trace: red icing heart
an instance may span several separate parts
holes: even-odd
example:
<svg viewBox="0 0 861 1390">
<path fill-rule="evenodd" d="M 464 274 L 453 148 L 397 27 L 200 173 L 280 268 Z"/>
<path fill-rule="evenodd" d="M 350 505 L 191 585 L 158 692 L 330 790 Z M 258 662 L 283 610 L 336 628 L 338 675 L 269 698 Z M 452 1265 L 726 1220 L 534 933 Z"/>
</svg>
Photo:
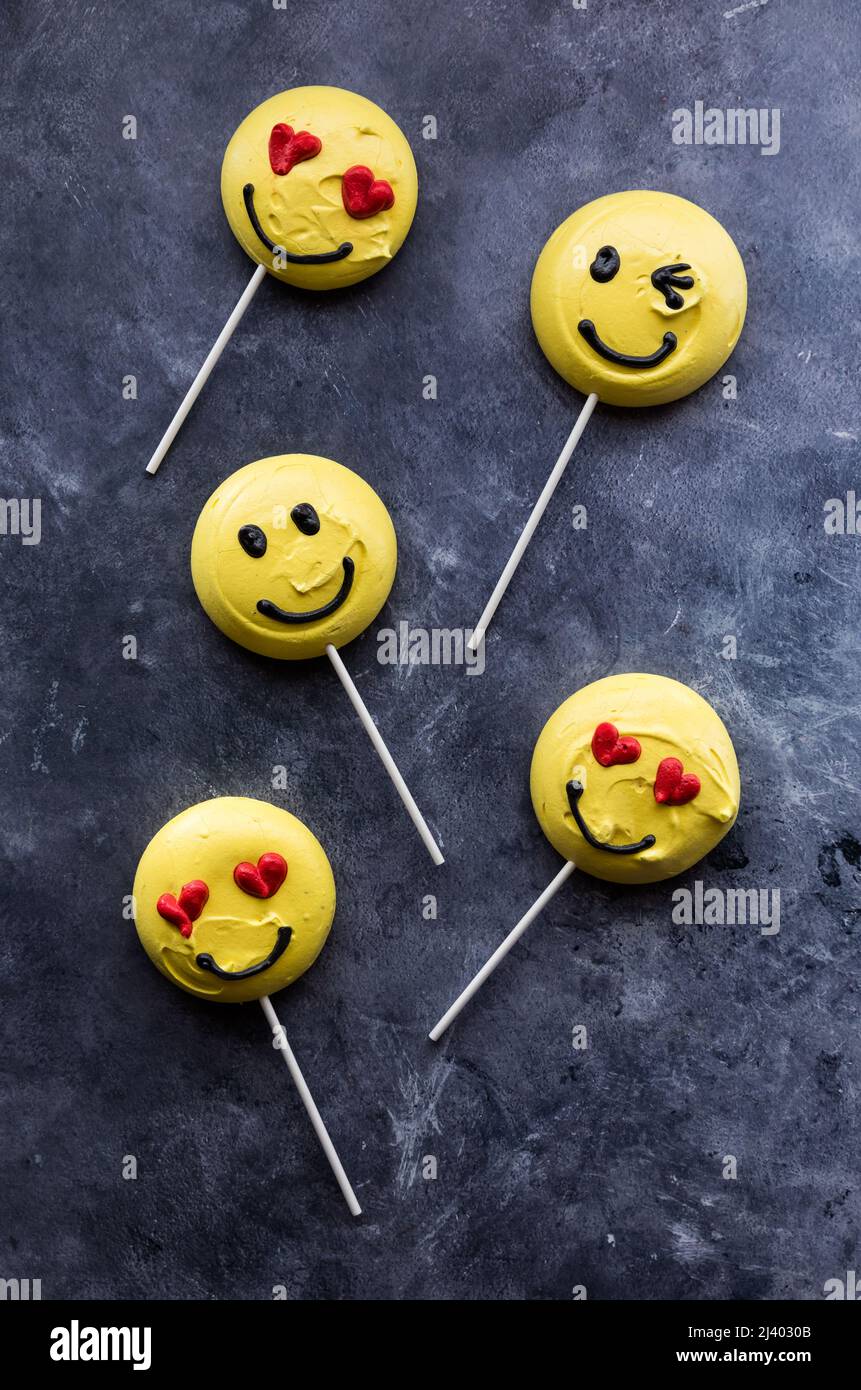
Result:
<svg viewBox="0 0 861 1390">
<path fill-rule="evenodd" d="M 596 760 L 604 767 L 609 767 L 615 764 L 624 764 L 636 762 L 641 754 L 641 745 L 635 737 L 630 736 L 620 737 L 617 729 L 611 722 L 602 722 L 597 727 L 593 735 L 591 747 Z"/>
<path fill-rule="evenodd" d="M 386 180 L 375 180 L 373 173 L 367 166 L 353 166 L 344 173 L 342 180 L 342 195 L 345 208 L 349 215 L 356 219 L 364 219 L 391 207 L 396 199 L 391 185 Z"/>
<path fill-rule="evenodd" d="M 295 132 L 288 124 L 280 123 L 274 126 L 270 134 L 268 149 L 270 165 L 276 175 L 286 175 L 298 163 L 315 157 L 321 151 L 322 143 L 320 139 L 306 131 Z"/>
<path fill-rule="evenodd" d="M 700 793 L 701 785 L 699 778 L 694 774 L 683 772 L 683 765 L 678 758 L 669 757 L 662 760 L 658 767 L 654 787 L 654 797 L 658 804 L 681 805 L 693 800 Z"/>
<path fill-rule="evenodd" d="M 201 880 L 193 880 L 183 886 L 178 901 L 172 894 L 166 893 L 160 896 L 157 902 L 157 911 L 164 918 L 179 928 L 184 938 L 191 937 L 193 923 L 200 915 L 209 897 L 208 885 Z"/>
<path fill-rule="evenodd" d="M 268 898 L 276 893 L 286 878 L 288 868 L 286 860 L 277 852 L 268 852 L 260 856 L 256 866 L 246 861 L 239 863 L 234 870 L 234 880 L 243 891 L 255 897 Z"/>
</svg>

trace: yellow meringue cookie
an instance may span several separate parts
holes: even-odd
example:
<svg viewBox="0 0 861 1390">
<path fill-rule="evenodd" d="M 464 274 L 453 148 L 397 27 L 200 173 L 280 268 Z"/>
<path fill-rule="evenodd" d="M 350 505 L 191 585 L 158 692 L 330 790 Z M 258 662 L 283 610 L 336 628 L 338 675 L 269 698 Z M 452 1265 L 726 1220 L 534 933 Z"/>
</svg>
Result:
<svg viewBox="0 0 861 1390">
<path fill-rule="evenodd" d="M 290 89 L 261 103 L 241 123 L 226 148 L 221 175 L 222 202 L 232 231 L 248 255 L 282 281 L 307 289 L 327 290 L 352 285 L 376 273 L 391 261 L 409 232 L 417 203 L 417 172 L 410 145 L 396 123 L 375 103 L 355 93 L 331 86 L 309 86 Z M 369 170 L 376 185 L 388 184 L 394 201 L 369 214 L 351 215 L 344 202 L 344 174 L 357 167 Z M 289 140 L 299 140 L 295 148 L 302 154 L 287 172 L 277 172 L 270 157 L 270 140 L 274 140 L 275 167 L 286 167 L 277 157 Z M 320 264 L 306 258 L 329 257 Z M 318 143 L 318 153 L 307 154 Z"/>
<path fill-rule="evenodd" d="M 136 928 L 146 953 L 161 973 L 185 991 L 217 1002 L 238 1003 L 256 999 L 291 984 L 314 963 L 329 934 L 335 910 L 335 885 L 329 860 L 314 834 L 295 816 L 266 802 L 240 797 L 221 797 L 189 807 L 166 824 L 150 841 L 138 865 L 133 891 Z M 261 856 L 270 856 L 269 894 L 261 897 L 250 890 Z M 177 922 L 183 902 L 190 908 L 184 930 Z M 277 856 L 286 866 L 286 876 L 277 873 Z M 243 864 L 237 883 L 235 869 Z"/>
<path fill-rule="evenodd" d="M 381 499 L 361 477 L 338 463 L 315 455 L 292 454 L 270 457 L 244 466 L 225 480 L 204 505 L 193 534 L 191 553 L 192 578 L 199 599 L 208 616 L 231 639 L 260 655 L 291 660 L 321 656 L 330 642 L 338 649 L 360 634 L 374 619 L 388 598 L 397 567 L 397 542 L 391 518 Z"/>
<path fill-rule="evenodd" d="M 649 406 L 673 401 L 696 390 L 715 374 L 731 354 L 744 324 L 747 301 L 746 275 L 741 257 L 731 237 L 709 213 L 682 197 L 644 189 L 603 196 L 583 206 L 558 227 L 544 247 L 535 266 L 531 292 L 532 322 L 541 347 L 556 371 L 577 390 L 617 406 Z"/>
<path fill-rule="evenodd" d="M 536 743 L 531 766 L 531 794 L 535 813 L 547 838 L 562 856 L 597 878 L 623 883 L 651 883 L 686 871 L 714 848 L 736 821 L 740 795 L 739 771 L 732 741 L 721 719 L 705 699 L 685 685 L 666 677 L 639 673 L 610 676 L 584 687 L 564 702 L 547 721 Z M 666 789 L 658 770 L 667 759 L 682 766 L 665 766 L 664 778 L 695 777 L 700 790 L 681 804 L 656 799 L 656 782 L 662 795 Z M 611 725 L 620 740 L 628 741 L 608 767 L 599 762 L 592 744 L 601 725 Z M 638 848 L 620 853 L 619 848 Z"/>
</svg>

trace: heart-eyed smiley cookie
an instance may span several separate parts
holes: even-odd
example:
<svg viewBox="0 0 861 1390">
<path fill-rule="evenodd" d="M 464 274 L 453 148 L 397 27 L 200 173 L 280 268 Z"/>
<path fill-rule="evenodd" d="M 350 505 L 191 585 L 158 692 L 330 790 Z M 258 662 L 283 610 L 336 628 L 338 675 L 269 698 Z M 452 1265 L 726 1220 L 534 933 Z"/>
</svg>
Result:
<svg viewBox="0 0 861 1390">
<path fill-rule="evenodd" d="M 588 685 L 566 700 L 549 719 L 536 742 L 531 769 L 531 792 L 534 809 L 544 833 L 562 856 L 599 878 L 624 883 L 649 883 L 682 873 L 711 851 L 731 828 L 738 814 L 740 787 L 738 766 L 730 736 L 716 712 L 697 692 L 674 680 L 656 675 L 628 674 L 608 677 Z"/>
<path fill-rule="evenodd" d="M 290 89 L 261 103 L 240 125 L 225 151 L 221 179 L 222 202 L 232 230 L 247 254 L 282 280 L 299 287 L 322 290 L 352 285 L 379 271 L 393 259 L 410 229 L 417 203 L 417 173 L 409 143 L 393 120 L 378 106 L 360 95 L 335 87 L 311 86 Z"/>
<path fill-rule="evenodd" d="M 291 660 L 321 656 L 329 643 L 339 648 L 360 634 L 377 615 L 389 595 L 397 566 L 397 544 L 393 523 L 381 499 L 359 475 L 328 458 L 293 453 L 264 459 L 241 468 L 218 487 L 202 509 L 192 540 L 191 563 L 194 586 L 205 612 L 228 637 L 258 654 Z"/>
<path fill-rule="evenodd" d="M 747 287 L 744 266 L 732 238 L 708 212 L 684 198 L 648 189 L 604 196 L 580 208 L 553 233 L 539 256 L 532 281 L 531 304 L 533 323 L 541 348 L 555 369 L 575 388 L 616 406 L 649 406 L 673 401 L 699 388 L 721 368 L 738 340 L 746 315 Z"/>
<path fill-rule="evenodd" d="M 329 861 L 320 843 L 301 821 L 283 809 L 249 798 L 221 797 L 188 808 L 165 825 L 149 843 L 138 865 L 133 892 L 137 932 L 150 960 L 169 980 L 188 992 L 218 1002 L 237 1003 L 254 1000 L 291 984 L 314 963 L 329 933 L 335 910 L 335 885 Z"/>
</svg>

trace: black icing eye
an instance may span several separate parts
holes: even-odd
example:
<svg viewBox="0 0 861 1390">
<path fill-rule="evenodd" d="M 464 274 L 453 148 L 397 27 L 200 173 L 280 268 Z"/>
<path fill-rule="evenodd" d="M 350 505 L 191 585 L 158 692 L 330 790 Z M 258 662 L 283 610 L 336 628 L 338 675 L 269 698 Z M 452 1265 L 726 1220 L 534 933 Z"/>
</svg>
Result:
<svg viewBox="0 0 861 1390">
<path fill-rule="evenodd" d="M 690 276 L 678 275 L 679 271 L 690 270 L 690 265 L 686 263 L 675 263 L 657 268 L 650 277 L 654 287 L 664 296 L 667 306 L 673 309 L 681 309 L 685 303 L 683 297 L 677 293 L 677 289 L 691 289 L 694 285 L 694 279 Z"/>
<path fill-rule="evenodd" d="M 302 503 L 295 506 L 291 512 L 291 518 L 298 529 L 305 535 L 316 535 L 320 529 L 320 520 L 315 508 L 309 503 Z"/>
<path fill-rule="evenodd" d="M 238 533 L 239 542 L 246 553 L 253 558 L 260 558 L 265 554 L 267 547 L 267 539 L 262 529 L 256 525 L 250 524 L 241 527 Z"/>
<path fill-rule="evenodd" d="M 590 273 L 593 279 L 600 283 L 609 282 L 617 273 L 620 267 L 620 255 L 614 246 L 606 245 L 599 249 L 590 268 Z"/>
</svg>

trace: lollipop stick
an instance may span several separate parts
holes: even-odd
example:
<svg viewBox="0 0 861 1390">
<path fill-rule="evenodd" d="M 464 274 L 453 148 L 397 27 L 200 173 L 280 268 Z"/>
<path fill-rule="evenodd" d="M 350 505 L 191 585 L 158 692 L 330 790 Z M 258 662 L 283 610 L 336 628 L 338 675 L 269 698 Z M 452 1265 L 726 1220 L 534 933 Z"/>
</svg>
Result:
<svg viewBox="0 0 861 1390">
<path fill-rule="evenodd" d="M 278 1049 L 283 1057 L 321 1145 L 352 1215 L 361 1216 L 361 1208 L 292 1051 L 269 998 L 263 995 L 259 1002 L 278 1042 Z"/>
<path fill-rule="evenodd" d="M 346 692 L 400 797 L 434 863 L 439 866 L 444 863 L 444 858 L 429 828 L 368 711 L 354 683 L 334 646 L 330 644 L 326 647 L 327 654 Z"/>
<path fill-rule="evenodd" d="M 485 635 L 486 631 L 555 490 L 591 416 L 598 399 L 597 394 L 593 393 L 588 396 L 562 451 L 539 497 L 468 643 L 470 649 L 476 652 Z"/>
<path fill-rule="evenodd" d="M 428 1037 L 436 1042 L 516 943 L 532 922 L 575 870 L 575 863 L 568 861 L 482 967 L 431 1031 Z"/>
<path fill-rule="evenodd" d="M 205 360 L 147 466 L 146 473 L 155 474 L 196 399 L 236 328 L 266 273 L 266 267 L 259 264 Z"/>
</svg>

